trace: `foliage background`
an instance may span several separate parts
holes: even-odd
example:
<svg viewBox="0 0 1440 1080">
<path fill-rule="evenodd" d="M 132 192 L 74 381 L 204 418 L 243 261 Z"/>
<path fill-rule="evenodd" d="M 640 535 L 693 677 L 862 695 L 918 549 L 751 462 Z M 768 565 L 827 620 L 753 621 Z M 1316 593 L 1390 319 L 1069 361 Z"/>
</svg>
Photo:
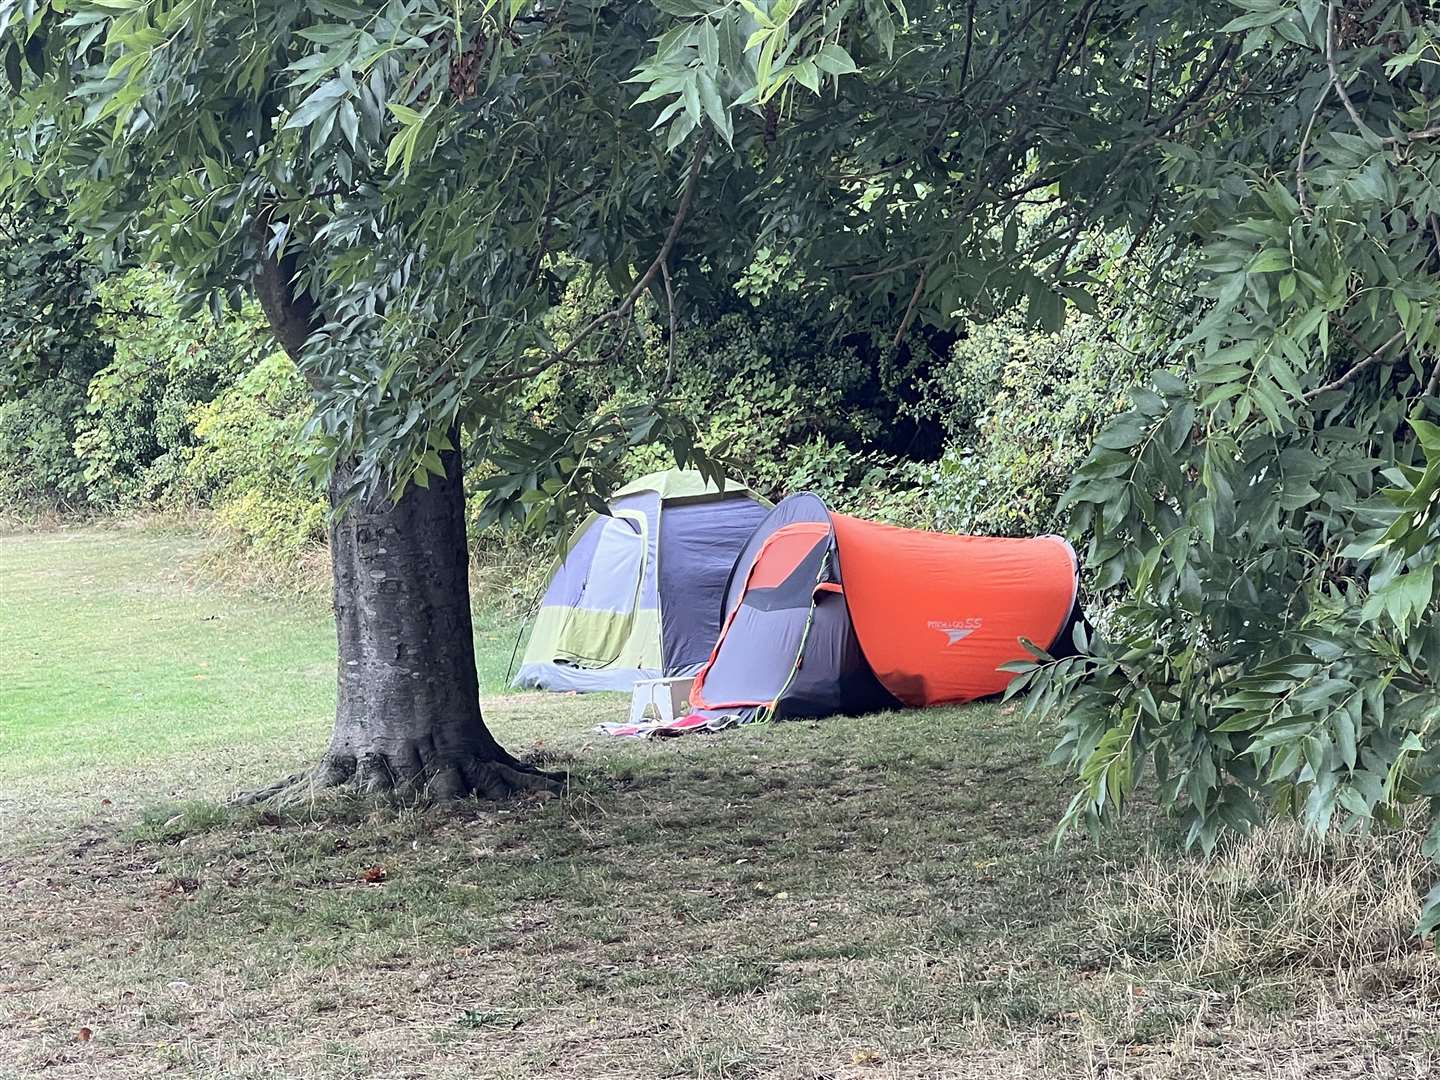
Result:
<svg viewBox="0 0 1440 1080">
<path fill-rule="evenodd" d="M 558 422 L 562 412 L 612 410 L 663 396 L 697 427 L 702 443 L 723 453 L 730 473 L 772 498 L 812 489 L 843 511 L 914 526 L 1002 535 L 1057 530 L 1056 503 L 1102 423 L 1125 402 L 1117 369 L 1134 370 L 1137 361 L 1113 341 L 1118 314 L 1075 317 L 1056 335 L 1025 327 L 1019 317 L 967 325 L 954 338 L 932 343 L 916 336 L 893 355 L 838 315 L 825 323 L 796 320 L 777 298 L 735 295 L 679 324 L 672 355 L 665 315 L 648 299 L 638 305 L 629 346 L 607 368 L 553 367 L 527 388 L 523 408 L 539 426 Z M 108 360 L 83 384 L 54 378 L 21 400 L 0 404 L 0 505 L 12 514 L 54 510 L 89 513 L 203 511 L 253 557 L 290 563 L 325 540 L 325 492 L 305 468 L 310 400 L 304 380 L 286 355 L 268 350 L 261 314 L 254 308 L 186 316 L 166 276 L 147 267 L 105 281 L 99 333 Z M 556 534 L 482 524 L 487 493 L 476 484 L 468 504 L 480 562 L 515 567 L 543 560 Z M 578 274 L 550 318 L 557 342 L 615 300 L 605 282 Z M 626 477 L 670 466 L 673 460 L 662 446 L 639 446 L 619 466 Z M 472 476 L 483 478 L 489 468 L 477 445 L 466 443 Z"/>
<path fill-rule="evenodd" d="M 172 282 L 158 270 L 144 267 L 106 279 L 98 284 L 99 313 L 95 328 L 97 366 L 84 383 L 65 370 L 0 407 L 0 505 L 12 516 L 30 516 L 47 511 L 94 514 L 204 510 L 243 547 L 261 557 L 291 562 L 324 539 L 324 491 L 304 473 L 304 428 L 310 412 L 306 387 L 287 357 L 269 351 L 267 332 L 257 309 L 185 315 Z"/>
</svg>

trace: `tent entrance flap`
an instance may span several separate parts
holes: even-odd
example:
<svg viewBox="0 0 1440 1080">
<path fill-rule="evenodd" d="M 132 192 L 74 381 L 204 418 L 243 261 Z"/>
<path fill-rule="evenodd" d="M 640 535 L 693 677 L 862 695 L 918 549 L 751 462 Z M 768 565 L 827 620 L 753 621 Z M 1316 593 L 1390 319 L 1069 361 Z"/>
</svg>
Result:
<svg viewBox="0 0 1440 1080">
<path fill-rule="evenodd" d="M 647 548 L 644 515 L 621 511 L 613 516 L 601 519 L 592 526 L 598 533 L 589 570 L 574 604 L 566 609 L 554 641 L 554 658 L 582 667 L 601 667 L 616 662 L 632 634 L 645 572 Z"/>
<path fill-rule="evenodd" d="M 829 566 L 830 531 L 827 526 L 799 522 L 780 529 L 767 537 L 747 572 L 739 602 L 732 611 L 710 660 L 698 677 L 691 698 L 698 707 L 709 709 L 774 705 L 792 679 L 802 657 L 811 617 L 815 588 Z"/>
<path fill-rule="evenodd" d="M 702 711 L 757 707 L 771 714 L 811 716 L 878 711 L 893 708 L 896 702 L 875 680 L 859 648 L 839 576 L 833 534 L 827 524 L 799 520 L 783 526 L 765 538 L 747 572 L 742 593 L 708 666 L 700 673 L 691 700 Z"/>
<path fill-rule="evenodd" d="M 661 640 L 664 668 L 668 674 L 691 675 L 706 661 L 719 635 L 722 622 L 721 604 L 717 603 L 733 568 L 738 548 L 769 511 L 765 505 L 749 499 L 721 499 L 712 496 L 680 500 L 662 507 L 656 574 L 661 599 Z"/>
</svg>

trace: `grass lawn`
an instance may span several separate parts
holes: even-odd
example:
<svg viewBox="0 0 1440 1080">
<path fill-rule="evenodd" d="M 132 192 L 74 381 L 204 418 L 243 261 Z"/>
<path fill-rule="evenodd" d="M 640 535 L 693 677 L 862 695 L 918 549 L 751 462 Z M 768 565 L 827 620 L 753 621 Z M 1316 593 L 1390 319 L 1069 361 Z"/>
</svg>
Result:
<svg viewBox="0 0 1440 1080">
<path fill-rule="evenodd" d="M 1426 1076 L 1440 1065 L 1437 961 L 1407 937 L 1422 863 L 1412 838 L 1304 843 L 1277 826 L 1205 863 L 1178 852 L 1172 828 L 1142 810 L 1099 842 L 1049 843 L 1070 790 L 1065 776 L 1043 764 L 1049 738 L 997 705 L 768 726 L 648 745 L 591 735 L 593 723 L 622 714 L 623 698 L 498 694 L 515 628 L 496 616 L 477 628 L 488 719 L 505 744 L 571 772 L 571 793 L 557 799 L 425 809 L 337 801 L 286 814 L 225 808 L 226 794 L 311 760 L 324 744 L 333 696 L 333 636 L 323 604 L 281 604 L 193 579 L 204 541 L 173 532 L 88 530 L 0 537 L 0 1077 L 485 1078 L 1253 1077 Z"/>
<path fill-rule="evenodd" d="M 122 531 L 78 530 L 0 537 L 0 810 L 16 782 L 51 787 L 62 800 L 147 792 L 149 797 L 215 795 L 319 750 L 330 728 L 335 696 L 335 636 L 326 601 L 313 598 L 282 604 L 245 591 L 207 584 L 194 568 L 207 543 L 194 535 L 147 528 Z M 517 629 L 513 621 L 494 614 L 477 620 L 476 640 L 482 684 L 487 693 L 503 689 Z M 132 784 L 136 771 L 148 774 Z"/>
</svg>

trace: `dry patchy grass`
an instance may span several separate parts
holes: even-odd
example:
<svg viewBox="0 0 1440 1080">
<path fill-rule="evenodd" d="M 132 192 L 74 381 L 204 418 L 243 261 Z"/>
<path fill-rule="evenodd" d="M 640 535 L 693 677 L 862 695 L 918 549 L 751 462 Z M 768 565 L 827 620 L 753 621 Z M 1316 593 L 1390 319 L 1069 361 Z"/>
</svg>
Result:
<svg viewBox="0 0 1440 1080">
<path fill-rule="evenodd" d="M 1347 839 L 1322 856 L 1280 830 L 1208 864 L 1179 857 L 1165 828 L 1140 819 L 1095 845 L 1048 846 L 1066 782 L 1042 765 L 1044 740 L 993 706 L 762 728 L 665 744 L 610 743 L 584 736 L 581 726 L 619 703 L 515 696 L 489 703 L 501 729 L 556 706 L 542 749 L 573 773 L 572 793 L 558 800 L 426 810 L 334 801 L 299 814 L 235 813 L 206 800 L 160 806 L 136 821 L 102 813 L 0 865 L 0 1075 L 131 1078 L 168 1072 L 205 1077 L 643 1077 L 1424 1076 L 1436 1060 L 1434 956 L 1409 945 L 1404 883 L 1417 864 L 1371 841 Z"/>
<path fill-rule="evenodd" d="M 22 731 L 30 765 L 0 763 L 0 1078 L 121 1079 L 166 1075 L 219 1079 L 706 1078 L 1296 1077 L 1428 1077 L 1440 1061 L 1436 958 L 1407 936 L 1423 865 L 1412 838 L 1334 838 L 1318 847 L 1277 826 L 1207 862 L 1182 855 L 1169 825 L 1142 810 L 1101 841 L 1050 846 L 1051 831 L 1070 793 L 1066 778 L 1043 764 L 1050 738 L 995 705 L 756 727 L 647 745 L 589 735 L 592 724 L 622 712 L 621 699 L 514 694 L 487 699 L 487 716 L 505 743 L 572 773 L 571 793 L 559 799 L 425 809 L 337 800 L 283 815 L 224 807 L 229 791 L 303 763 L 323 745 L 323 720 L 258 711 L 243 740 L 190 729 L 195 713 L 176 710 L 149 741 L 125 742 L 124 714 L 93 686 L 82 699 L 105 736 L 103 760 L 47 751 Z M 184 602 L 149 578 L 120 587 L 150 557 L 137 548 L 103 568 L 93 547 L 30 550 L 26 580 L 40 590 L 47 553 L 84 551 L 91 587 L 54 591 L 47 610 L 81 644 L 93 633 L 82 602 L 100 598 L 115 643 L 185 614 Z M 295 610 L 275 614 L 296 642 L 310 639 Z M 277 670 L 310 685 L 291 649 Z M 47 719 L 35 689 L 18 697 Z"/>
</svg>

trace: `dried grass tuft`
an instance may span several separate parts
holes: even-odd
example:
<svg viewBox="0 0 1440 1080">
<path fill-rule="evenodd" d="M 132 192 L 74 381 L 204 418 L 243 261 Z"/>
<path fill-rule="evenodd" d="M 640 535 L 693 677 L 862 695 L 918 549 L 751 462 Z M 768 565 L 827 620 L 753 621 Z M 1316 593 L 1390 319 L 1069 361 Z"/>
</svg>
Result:
<svg viewBox="0 0 1440 1080">
<path fill-rule="evenodd" d="M 1302 997 L 1327 989 L 1373 994 L 1396 992 L 1427 994 L 1440 990 L 1440 967 L 1431 949 L 1412 933 L 1434 867 L 1421 852 L 1422 835 L 1416 828 L 1369 834 L 1332 833 L 1316 839 L 1292 823 L 1275 823 L 1229 845 L 1210 861 L 1156 856 L 1123 875 L 1116 889 L 1091 905 L 1100 941 L 1115 965 L 1125 971 L 1168 961 L 1178 977 L 1200 982 L 1225 975 L 1241 982 L 1292 982 Z"/>
</svg>

